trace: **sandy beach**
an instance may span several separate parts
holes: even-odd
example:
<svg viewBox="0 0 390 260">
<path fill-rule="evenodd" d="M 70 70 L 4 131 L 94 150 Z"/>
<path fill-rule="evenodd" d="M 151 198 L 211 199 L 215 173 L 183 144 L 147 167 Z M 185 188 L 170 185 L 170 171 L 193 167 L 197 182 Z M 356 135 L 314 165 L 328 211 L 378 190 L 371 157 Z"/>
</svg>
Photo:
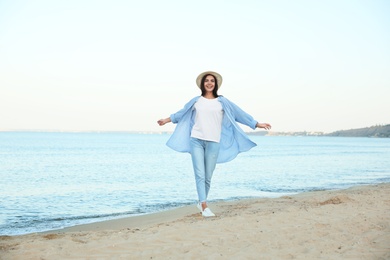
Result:
<svg viewBox="0 0 390 260">
<path fill-rule="evenodd" d="M 353 187 L 345 190 L 319 191 L 271 199 L 252 199 L 229 202 L 210 203 L 210 207 L 218 216 L 214 218 L 202 218 L 195 205 L 144 216 L 126 218 L 73 227 L 61 230 L 17 236 L 0 236 L 0 259 L 214 259 L 390 259 L 390 183 L 374 185 Z"/>
</svg>

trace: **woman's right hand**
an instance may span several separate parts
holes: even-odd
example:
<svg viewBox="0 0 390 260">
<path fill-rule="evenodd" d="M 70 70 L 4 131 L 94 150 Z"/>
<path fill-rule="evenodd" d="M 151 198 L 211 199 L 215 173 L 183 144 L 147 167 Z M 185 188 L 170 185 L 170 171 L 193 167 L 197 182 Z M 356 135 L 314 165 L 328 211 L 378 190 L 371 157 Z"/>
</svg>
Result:
<svg viewBox="0 0 390 260">
<path fill-rule="evenodd" d="M 166 119 L 161 119 L 156 122 L 161 126 L 165 125 L 167 123 L 171 122 L 171 119 L 169 118 L 164 118 Z"/>
</svg>

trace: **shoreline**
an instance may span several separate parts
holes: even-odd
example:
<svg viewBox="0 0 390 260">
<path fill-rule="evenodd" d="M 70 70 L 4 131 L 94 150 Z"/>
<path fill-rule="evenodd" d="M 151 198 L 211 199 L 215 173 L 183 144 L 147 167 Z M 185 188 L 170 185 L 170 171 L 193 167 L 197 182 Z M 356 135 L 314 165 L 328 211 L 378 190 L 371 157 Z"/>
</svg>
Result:
<svg viewBox="0 0 390 260">
<path fill-rule="evenodd" d="M 58 230 L 22 235 L 0 237 L 0 259 L 20 259 L 97 258 L 122 258 L 135 257 L 143 259 L 158 258 L 211 258 L 222 259 L 226 257 L 262 258 L 266 259 L 321 258 L 341 259 L 350 257 L 376 259 L 390 259 L 390 183 L 356 186 L 347 189 L 337 190 L 313 191 L 275 198 L 254 198 L 210 203 L 210 208 L 217 214 L 216 218 L 202 218 L 195 205 L 186 206 L 161 212 L 79 225 Z"/>
<path fill-rule="evenodd" d="M 80 224 L 63 228 L 18 235 L 12 235 L 9 237 L 37 234 L 50 234 L 74 232 L 95 231 L 101 231 L 112 230 L 112 231 L 131 228 L 146 228 L 150 226 L 157 225 L 169 222 L 173 222 L 184 218 L 189 215 L 195 215 L 198 211 L 195 204 L 193 204 L 171 209 L 139 215 L 122 217 L 108 220 L 104 220 L 90 223 Z M 256 198 L 240 198 L 229 200 L 212 201 L 208 203 L 213 212 L 217 213 L 222 213 L 224 207 L 235 206 L 240 203 L 250 203 L 254 202 L 256 203 L 260 202 L 265 203 L 270 200 L 276 200 L 282 198 L 291 198 L 303 196 L 308 196 L 321 192 L 342 191 L 361 187 L 382 185 L 388 183 L 379 183 L 377 184 L 372 184 L 358 185 L 343 189 L 332 189 L 308 191 L 301 192 L 289 195 L 282 195 L 274 197 Z"/>
</svg>

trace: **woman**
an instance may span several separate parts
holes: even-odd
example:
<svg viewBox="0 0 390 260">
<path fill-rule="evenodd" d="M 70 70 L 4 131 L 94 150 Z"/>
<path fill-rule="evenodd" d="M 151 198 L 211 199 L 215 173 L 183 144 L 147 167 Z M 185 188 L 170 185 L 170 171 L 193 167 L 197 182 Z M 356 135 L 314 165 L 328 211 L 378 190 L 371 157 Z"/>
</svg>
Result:
<svg viewBox="0 0 390 260">
<path fill-rule="evenodd" d="M 207 207 L 207 197 L 209 192 L 212 175 L 217 163 L 224 163 L 232 160 L 241 152 L 247 151 L 257 145 L 252 142 L 238 125 L 237 121 L 254 129 L 259 128 L 270 129 L 271 125 L 267 123 L 259 123 L 251 116 L 245 112 L 232 102 L 217 93 L 222 83 L 222 75 L 212 71 L 207 71 L 202 73 L 197 77 L 196 82 L 201 91 L 201 96 L 198 96 L 189 101 L 181 110 L 167 118 L 158 120 L 158 124 L 162 126 L 169 122 L 178 123 L 174 132 L 168 141 L 167 146 L 179 152 L 190 152 L 195 176 L 197 192 L 199 201 L 197 206 L 204 217 L 212 217 L 216 215 Z"/>
</svg>

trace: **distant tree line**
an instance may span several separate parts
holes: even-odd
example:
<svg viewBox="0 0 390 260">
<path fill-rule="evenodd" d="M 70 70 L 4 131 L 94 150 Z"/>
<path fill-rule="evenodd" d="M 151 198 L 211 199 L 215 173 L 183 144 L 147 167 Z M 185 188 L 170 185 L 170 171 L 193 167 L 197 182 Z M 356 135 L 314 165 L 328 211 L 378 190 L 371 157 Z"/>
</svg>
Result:
<svg viewBox="0 0 390 260">
<path fill-rule="evenodd" d="M 328 136 L 351 137 L 367 137 L 390 138 L 390 124 L 386 125 L 378 125 L 364 128 L 344 130 L 341 130 L 330 133 L 316 132 L 277 132 L 259 131 L 247 133 L 251 135 L 268 136 Z"/>
<path fill-rule="evenodd" d="M 328 134 L 324 134 L 327 136 L 331 136 L 350 137 L 374 137 L 389 138 L 390 136 L 390 124 L 386 125 L 379 125 L 363 128 L 356 129 L 344 130 L 336 131 Z"/>
</svg>

